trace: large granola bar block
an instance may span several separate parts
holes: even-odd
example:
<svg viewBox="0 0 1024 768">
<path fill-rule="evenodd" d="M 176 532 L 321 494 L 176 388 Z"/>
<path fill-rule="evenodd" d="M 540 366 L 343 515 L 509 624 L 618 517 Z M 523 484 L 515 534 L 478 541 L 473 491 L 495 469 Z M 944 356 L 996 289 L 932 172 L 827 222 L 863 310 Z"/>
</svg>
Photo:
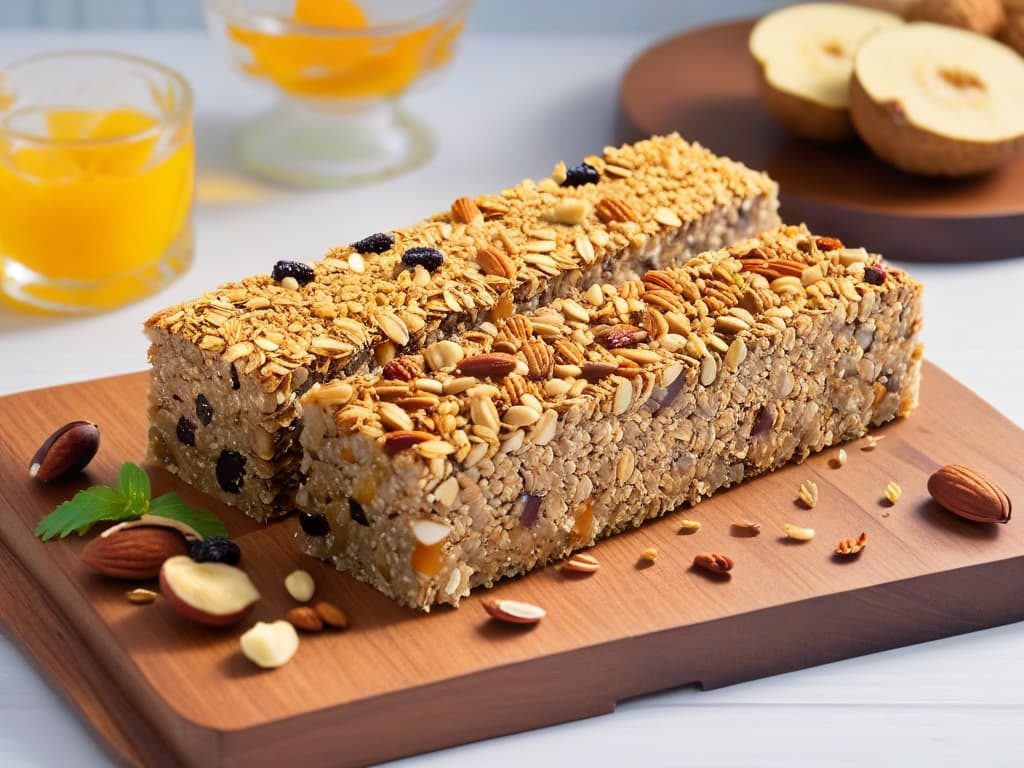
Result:
<svg viewBox="0 0 1024 768">
<path fill-rule="evenodd" d="M 315 387 L 304 396 L 303 461 L 307 479 L 296 495 L 304 514 L 303 548 L 407 605 L 426 610 L 435 603 L 456 603 L 474 587 L 519 574 L 729 486 L 865 432 L 916 407 L 919 380 L 921 285 L 864 251 L 791 227 L 696 258 L 681 268 L 650 271 L 640 280 L 601 286 L 433 346 L 401 360 L 394 376 L 357 376 Z"/>
<path fill-rule="evenodd" d="M 150 452 L 182 479 L 260 519 L 289 511 L 298 479 L 297 396 L 316 381 L 379 368 L 398 352 L 417 350 L 443 336 L 528 309 L 596 281 L 625 279 L 649 269 L 681 263 L 697 252 L 758 233 L 778 224 L 776 186 L 769 178 L 672 135 L 611 149 L 570 170 L 560 163 L 550 178 L 524 182 L 499 194 L 457 199 L 449 211 L 412 226 L 331 251 L 313 266 L 285 264 L 273 275 L 255 275 L 154 315 L 145 325 L 151 339 Z"/>
</svg>

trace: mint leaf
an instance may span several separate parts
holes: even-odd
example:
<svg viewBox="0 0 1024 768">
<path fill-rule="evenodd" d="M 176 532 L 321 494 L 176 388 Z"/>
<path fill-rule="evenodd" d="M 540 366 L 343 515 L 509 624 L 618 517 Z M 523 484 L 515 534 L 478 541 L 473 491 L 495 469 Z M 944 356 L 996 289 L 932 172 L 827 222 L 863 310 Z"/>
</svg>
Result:
<svg viewBox="0 0 1024 768">
<path fill-rule="evenodd" d="M 35 530 L 36 535 L 47 541 L 56 536 L 63 538 L 73 532 L 84 534 L 96 522 L 105 520 L 118 521 L 135 518 L 139 516 L 128 508 L 126 500 L 119 490 L 108 486 L 96 486 L 78 492 L 72 499 L 59 505 L 55 510 L 40 521 Z"/>
<path fill-rule="evenodd" d="M 148 514 L 171 518 L 189 525 L 205 538 L 212 536 L 218 536 L 227 537 L 227 531 L 221 520 L 211 513 L 205 510 L 191 507 L 175 493 L 171 492 L 158 497 L 150 503 Z"/>
<path fill-rule="evenodd" d="M 151 489 L 149 477 L 137 464 L 126 462 L 122 465 L 118 478 L 118 489 L 126 501 L 127 508 L 139 516 L 148 512 L 151 496 Z"/>
</svg>

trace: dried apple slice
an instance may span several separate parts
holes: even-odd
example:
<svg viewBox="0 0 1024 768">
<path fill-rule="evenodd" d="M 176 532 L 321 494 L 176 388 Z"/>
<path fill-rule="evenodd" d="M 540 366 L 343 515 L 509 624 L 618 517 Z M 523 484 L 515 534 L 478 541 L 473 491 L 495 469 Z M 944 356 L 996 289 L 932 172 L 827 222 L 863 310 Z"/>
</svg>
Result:
<svg viewBox="0 0 1024 768">
<path fill-rule="evenodd" d="M 903 170 L 924 175 L 965 176 L 993 170 L 1009 160 L 1024 143 L 1024 60 L 1007 47 L 988 38 L 955 28 L 928 23 L 916 23 L 878 33 L 864 44 L 856 56 L 851 94 L 851 116 L 859 134 L 878 156 Z"/>
<path fill-rule="evenodd" d="M 880 29 L 903 25 L 902 20 L 894 14 L 867 8 L 831 3 L 812 3 L 787 7 L 766 15 L 754 26 L 749 39 L 749 49 L 760 68 L 759 93 L 766 110 L 779 122 L 800 136 L 821 141 L 840 141 L 855 135 L 848 114 L 850 81 L 855 54 L 862 42 Z"/>
</svg>

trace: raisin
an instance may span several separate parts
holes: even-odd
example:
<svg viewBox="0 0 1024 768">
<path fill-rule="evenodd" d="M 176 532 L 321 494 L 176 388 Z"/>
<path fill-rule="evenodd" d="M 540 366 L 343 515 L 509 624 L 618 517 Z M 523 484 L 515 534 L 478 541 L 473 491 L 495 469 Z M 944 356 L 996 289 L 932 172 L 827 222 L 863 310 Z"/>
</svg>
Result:
<svg viewBox="0 0 1024 768">
<path fill-rule="evenodd" d="M 239 493 L 243 482 L 246 460 L 241 454 L 230 450 L 223 450 L 218 459 L 216 467 L 216 477 L 221 488 L 225 491 L 231 493 Z"/>
<path fill-rule="evenodd" d="M 349 498 L 349 508 L 351 519 L 360 525 L 365 526 L 370 526 L 365 515 L 365 511 L 360 503 L 354 499 Z"/>
<path fill-rule="evenodd" d="M 190 447 L 195 447 L 195 425 L 187 416 L 181 416 L 177 424 L 176 431 L 177 438 L 180 442 Z"/>
<path fill-rule="evenodd" d="M 864 275 L 864 281 L 870 284 L 878 286 L 883 284 L 886 278 L 886 271 L 879 265 L 872 265 L 865 268 Z"/>
<path fill-rule="evenodd" d="M 237 565 L 241 559 L 241 551 L 238 544 L 226 538 L 217 536 L 212 536 L 205 539 L 190 541 L 189 546 L 189 555 L 195 562 L 205 562 L 224 563 L 230 565 Z"/>
<path fill-rule="evenodd" d="M 407 249 L 402 256 L 402 263 L 409 267 L 422 266 L 428 271 L 432 272 L 439 268 L 444 262 L 444 255 L 441 251 L 428 247 L 419 246 Z"/>
<path fill-rule="evenodd" d="M 361 254 L 370 253 L 383 253 L 392 248 L 395 242 L 395 236 L 385 233 L 375 233 L 354 243 L 350 246 Z"/>
<path fill-rule="evenodd" d="M 176 394 L 172 394 L 172 399 L 177 402 L 182 402 L 182 398 Z"/>
<path fill-rule="evenodd" d="M 195 406 L 196 415 L 200 422 L 205 426 L 210 424 L 212 420 L 214 412 L 213 407 L 205 395 L 200 394 L 196 397 Z"/>
<path fill-rule="evenodd" d="M 330 528 L 326 515 L 306 512 L 300 512 L 299 517 L 300 526 L 305 533 L 311 536 L 316 537 L 326 536 L 330 532 Z"/>
<path fill-rule="evenodd" d="M 279 282 L 285 278 L 290 277 L 294 278 L 299 285 L 304 285 L 310 282 L 314 279 L 315 275 L 313 268 L 307 264 L 298 262 L 281 260 L 274 265 L 271 275 L 272 279 Z"/>
<path fill-rule="evenodd" d="M 597 183 L 599 180 L 599 174 L 596 168 L 584 162 L 578 166 L 567 169 L 565 181 L 561 185 L 567 187 L 575 187 L 591 183 Z"/>
<path fill-rule="evenodd" d="M 542 497 L 529 494 L 524 494 L 520 497 L 521 509 L 519 517 L 521 524 L 528 529 L 532 530 L 536 526 L 539 516 L 542 501 Z"/>
<path fill-rule="evenodd" d="M 232 389 L 237 391 L 240 387 L 240 383 L 237 371 L 233 364 L 232 364 L 230 368 L 230 376 Z"/>
</svg>

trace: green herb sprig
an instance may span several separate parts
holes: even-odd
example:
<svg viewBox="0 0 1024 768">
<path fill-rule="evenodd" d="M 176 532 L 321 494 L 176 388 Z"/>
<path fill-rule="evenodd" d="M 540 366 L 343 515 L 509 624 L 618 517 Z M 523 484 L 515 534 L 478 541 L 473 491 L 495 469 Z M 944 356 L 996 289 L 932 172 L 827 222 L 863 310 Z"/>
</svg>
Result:
<svg viewBox="0 0 1024 768">
<path fill-rule="evenodd" d="M 189 525 L 205 538 L 212 536 L 227 536 L 226 528 L 218 518 L 208 511 L 188 506 L 175 492 L 167 493 L 151 499 L 151 485 L 147 473 L 134 463 L 125 462 L 120 469 L 117 486 L 94 486 L 78 492 L 72 499 L 59 505 L 55 510 L 40 521 L 35 530 L 35 535 L 47 541 L 57 536 L 63 538 L 74 532 L 83 535 L 96 523 L 102 521 L 116 522 L 137 519 L 146 514 L 174 519 Z"/>
</svg>

